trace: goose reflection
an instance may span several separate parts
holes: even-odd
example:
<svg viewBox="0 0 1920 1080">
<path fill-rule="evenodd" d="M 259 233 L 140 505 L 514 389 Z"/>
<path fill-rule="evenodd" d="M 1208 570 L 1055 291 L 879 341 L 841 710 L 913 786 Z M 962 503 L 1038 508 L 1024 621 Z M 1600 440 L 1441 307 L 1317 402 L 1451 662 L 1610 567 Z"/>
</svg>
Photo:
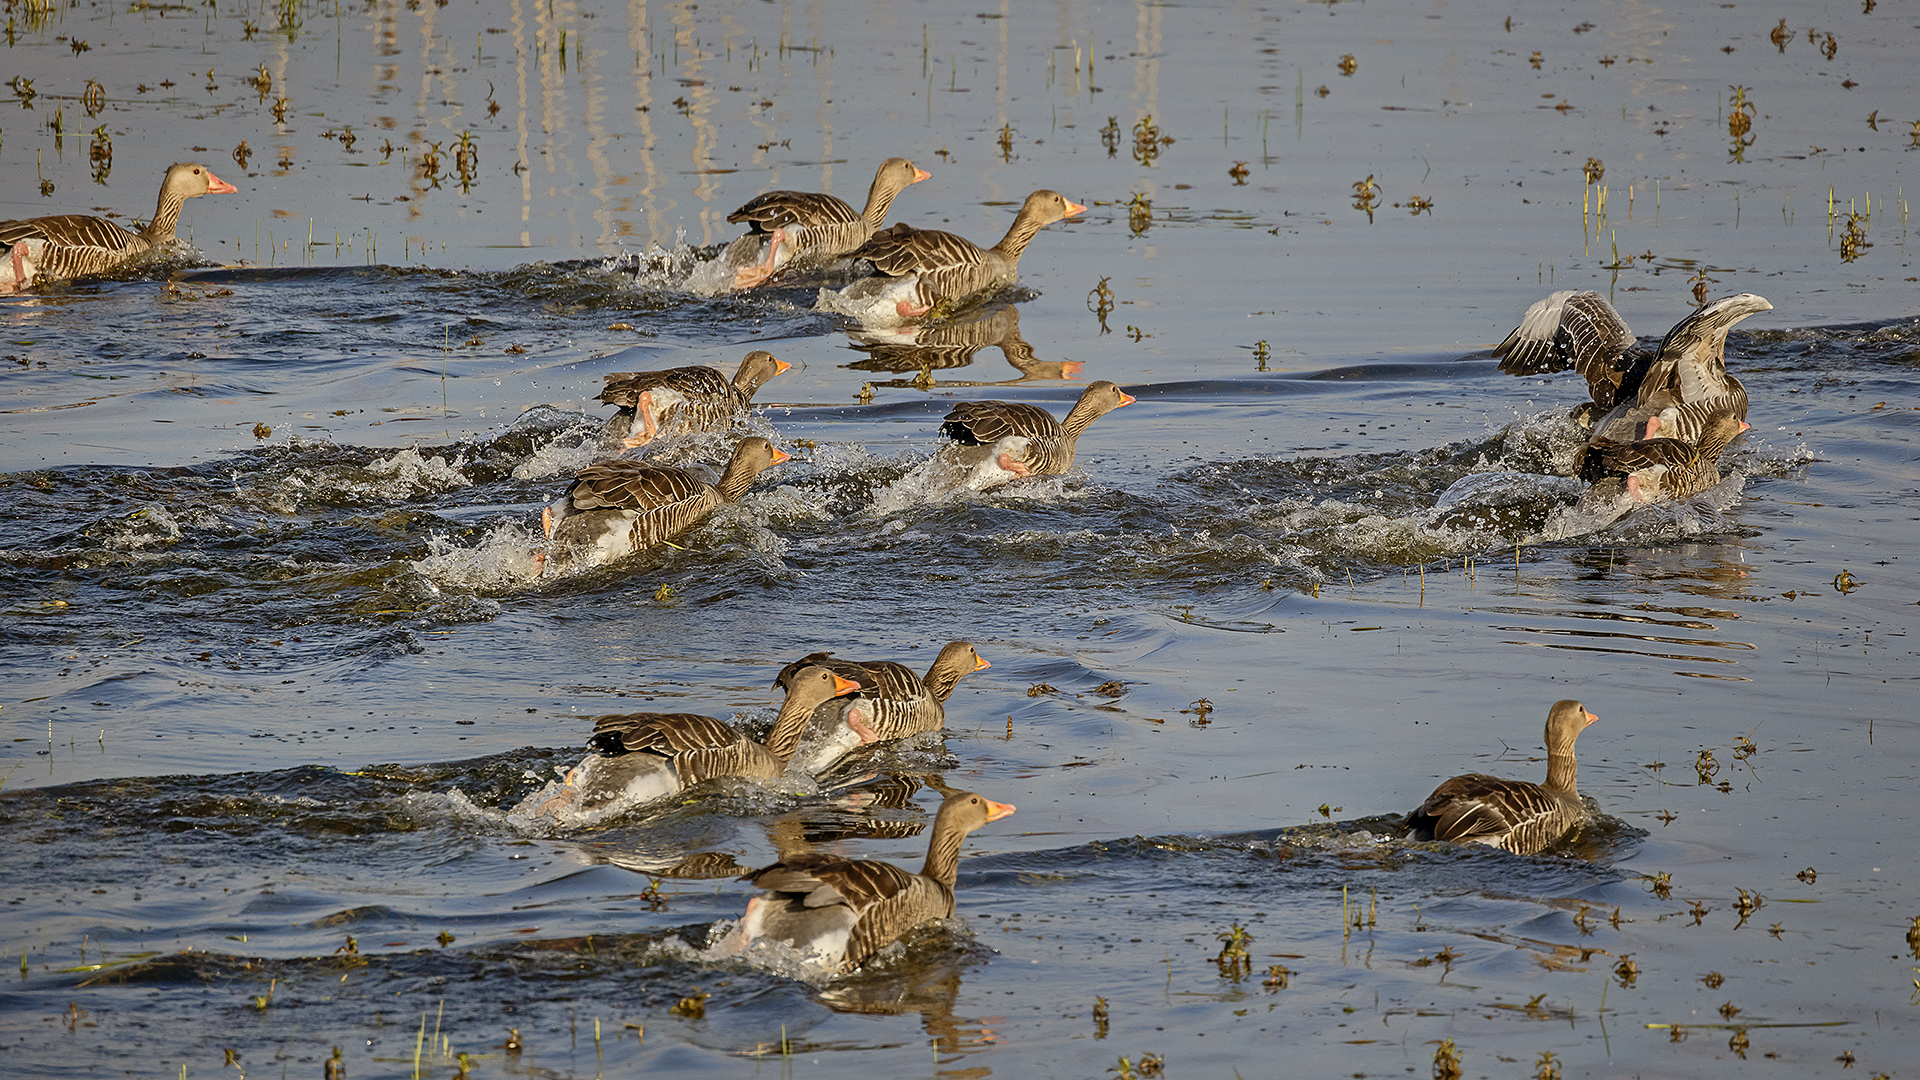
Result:
<svg viewBox="0 0 1920 1080">
<path fill-rule="evenodd" d="M 863 330 L 852 333 L 852 349 L 867 353 L 867 357 L 844 366 L 857 371 L 915 373 L 915 378 L 874 382 L 877 387 L 916 388 L 1004 385 L 1035 380 L 1064 380 L 1076 377 L 1084 364 L 1080 361 L 1041 361 L 1020 334 L 1018 309 L 1010 303 L 989 306 L 961 319 L 932 325 L 902 327 L 889 331 Z M 998 380 L 935 380 L 932 372 L 969 366 L 978 350 L 996 346 L 1018 374 L 1015 378 Z"/>
</svg>

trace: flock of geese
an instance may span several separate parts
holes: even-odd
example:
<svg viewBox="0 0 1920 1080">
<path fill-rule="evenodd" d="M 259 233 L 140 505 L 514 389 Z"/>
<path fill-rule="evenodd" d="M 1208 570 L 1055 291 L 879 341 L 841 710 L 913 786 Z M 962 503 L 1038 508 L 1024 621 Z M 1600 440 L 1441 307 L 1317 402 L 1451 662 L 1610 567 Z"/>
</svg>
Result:
<svg viewBox="0 0 1920 1080">
<path fill-rule="evenodd" d="M 1723 363 L 1728 330 L 1771 304 L 1743 293 L 1706 304 L 1675 326 L 1655 350 L 1640 350 L 1624 320 L 1598 292 L 1561 291 L 1536 303 L 1493 353 L 1508 374 L 1529 375 L 1574 369 L 1591 391 L 1572 417 L 1590 431 L 1573 464 L 1581 479 L 1632 504 L 1690 496 L 1718 482 L 1719 457 L 1747 426 L 1747 394 Z M 718 778 L 777 779 L 795 768 L 819 775 L 857 747 L 943 729 L 946 701 L 960 678 L 990 665 L 968 641 L 945 646 L 924 677 L 891 661 L 854 662 L 815 652 L 785 667 L 773 681 L 786 698 L 764 743 L 713 717 L 686 713 L 633 713 L 596 718 L 588 756 L 532 801 L 534 811 L 560 821 L 590 824 Z M 896 194 L 930 174 L 897 157 L 880 165 L 863 212 L 827 194 L 777 191 L 758 196 L 728 218 L 750 229 L 725 252 L 735 288 L 760 287 L 804 267 L 872 266 L 842 292 L 902 321 L 938 317 L 979 294 L 1016 281 L 1019 254 L 1042 227 L 1086 210 L 1052 190 L 1034 191 L 1001 241 L 985 250 L 951 233 L 881 224 Z M 837 970 L 852 970 L 916 924 L 953 915 L 958 854 L 965 835 L 1016 810 L 973 792 L 944 790 L 924 866 L 917 875 L 886 863 L 798 853 L 744 877 L 761 890 L 721 944 L 729 952 L 778 941 Z M 763 436 L 742 437 L 721 474 L 618 457 L 587 466 L 542 512 L 542 569 L 608 563 L 668 542 L 745 495 L 759 475 L 791 457 Z M 1412 838 L 1487 845 L 1526 855 L 1547 849 L 1586 819 L 1576 784 L 1575 739 L 1596 717 L 1579 701 L 1554 703 L 1544 727 L 1549 766 L 1543 784 L 1469 773 L 1443 782 L 1403 824 Z M 937 459 L 977 489 L 1072 469 L 1077 439 L 1096 418 L 1136 400 L 1111 381 L 1091 382 L 1063 419 L 1028 404 L 989 400 L 963 402 L 945 414 Z M 17 292 L 38 282 L 110 271 L 170 240 L 184 198 L 236 191 L 202 166 L 181 163 L 168 170 L 153 221 L 137 234 L 102 218 L 67 215 L 0 223 L 0 286 Z M 748 416 L 756 390 L 790 366 L 760 349 L 747 354 L 731 380 L 702 366 L 607 375 L 598 400 L 617 409 L 607 433 L 616 452 L 642 449 L 667 434 L 728 430 Z"/>
</svg>

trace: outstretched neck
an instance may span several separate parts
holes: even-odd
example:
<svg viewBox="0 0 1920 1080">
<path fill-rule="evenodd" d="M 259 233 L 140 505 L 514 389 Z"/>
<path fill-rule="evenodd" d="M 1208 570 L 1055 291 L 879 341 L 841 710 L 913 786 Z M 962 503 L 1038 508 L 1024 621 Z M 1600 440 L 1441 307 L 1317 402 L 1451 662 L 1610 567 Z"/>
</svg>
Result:
<svg viewBox="0 0 1920 1080">
<path fill-rule="evenodd" d="M 164 186 L 159 196 L 155 213 L 152 219 L 139 235 L 151 246 L 157 247 L 174 239 L 178 219 L 184 204 L 184 197 Z"/>
<path fill-rule="evenodd" d="M 716 488 L 722 500 L 729 503 L 737 502 L 745 495 L 759 472 L 745 458 L 737 457 L 730 461 Z"/>
<path fill-rule="evenodd" d="M 1083 399 L 1075 404 L 1062 422 L 1062 427 L 1068 439 L 1076 439 L 1101 413 L 1095 404 Z"/>
<path fill-rule="evenodd" d="M 945 664 L 941 659 L 937 659 L 929 669 L 923 681 L 933 698 L 943 704 L 951 695 L 964 672 L 954 665 Z"/>
<path fill-rule="evenodd" d="M 939 883 L 951 892 L 956 885 L 958 859 L 965 832 L 943 814 L 936 819 L 926 861 L 921 874 Z"/>
<path fill-rule="evenodd" d="M 1577 765 L 1575 752 L 1571 747 L 1563 751 L 1557 752 L 1550 750 L 1548 774 L 1545 787 L 1577 795 L 1576 783 Z"/>
<path fill-rule="evenodd" d="M 1016 218 L 1003 238 L 991 249 L 997 253 L 1010 265 L 1016 264 L 1025 247 L 1042 227 L 1042 223 L 1036 218 L 1021 215 Z"/>
<path fill-rule="evenodd" d="M 764 744 L 784 772 L 795 753 L 808 720 L 815 708 L 796 700 L 800 696 L 789 693 Z"/>
<path fill-rule="evenodd" d="M 869 234 L 878 232 L 883 224 L 888 210 L 899 191 L 877 176 L 870 190 L 863 216 Z"/>
</svg>

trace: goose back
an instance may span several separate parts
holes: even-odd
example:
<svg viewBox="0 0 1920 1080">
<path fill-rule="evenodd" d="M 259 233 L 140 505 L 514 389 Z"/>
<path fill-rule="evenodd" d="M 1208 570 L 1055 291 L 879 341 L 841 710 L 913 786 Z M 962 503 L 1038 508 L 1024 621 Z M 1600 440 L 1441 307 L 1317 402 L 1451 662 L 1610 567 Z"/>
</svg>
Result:
<svg viewBox="0 0 1920 1080">
<path fill-rule="evenodd" d="M 1573 747 L 1580 732 L 1597 718 L 1578 701 L 1562 700 L 1551 708 L 1546 727 L 1548 778 L 1544 784 L 1479 774 L 1460 775 L 1443 782 L 1402 824 L 1406 833 L 1415 839 L 1484 844 L 1519 854 L 1532 854 L 1545 849 L 1585 819 L 1585 809 L 1577 790 L 1577 764 Z"/>
</svg>

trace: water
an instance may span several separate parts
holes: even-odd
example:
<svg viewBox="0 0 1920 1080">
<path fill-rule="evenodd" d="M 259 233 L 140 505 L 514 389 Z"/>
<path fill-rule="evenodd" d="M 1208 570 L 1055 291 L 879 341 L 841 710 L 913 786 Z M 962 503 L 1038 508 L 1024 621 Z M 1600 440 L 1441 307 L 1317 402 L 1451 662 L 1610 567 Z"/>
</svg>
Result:
<svg viewBox="0 0 1920 1080">
<path fill-rule="evenodd" d="M 1914 574 L 1915 296 L 1905 206 L 1912 119 L 1900 109 L 1915 32 L 1899 6 L 1749 4 L 1684 13 L 1629 6 L 1194 5 L 956 11 L 937 5 L 469 6 L 449 5 L 18 11 L 10 57 L 37 97 L 0 124 L 0 217 L 102 206 L 144 215 L 166 163 L 194 156 L 243 190 L 188 203 L 191 248 L 158 267 L 5 299 L 0 657 L 5 890 L 0 950 L 27 967 L 0 1000 L 10 1075 L 215 1075 L 226 1066 L 315 1077 L 338 1045 L 349 1076 L 516 1075 L 843 1073 L 1094 1076 L 1162 1054 L 1169 1074 L 1431 1074 L 1438 1040 L 1453 1039 L 1467 1075 L 1531 1075 L 1550 1051 L 1568 1075 L 1729 1075 L 1784 1062 L 1794 1075 L 1895 1073 L 1920 1057 L 1912 1003 Z M 594 714 L 655 708 L 772 721 L 772 675 L 813 649 L 924 666 L 956 636 L 993 662 L 958 685 L 944 737 L 917 738 L 819 783 L 742 784 L 589 829 L 558 829 L 508 812 L 577 759 Z M 1720 489 L 1604 525 L 1569 517 L 1577 377 L 1507 379 L 1484 351 L 1552 288 L 1601 288 L 1645 340 L 1692 310 L 1695 288 L 1768 297 L 1728 350 L 1754 404 Z M 935 174 L 896 201 L 891 218 L 993 242 L 1027 191 L 1051 186 L 1093 209 L 1036 237 L 1003 301 L 911 347 L 816 308 L 818 281 L 742 295 L 714 291 L 727 212 L 772 186 L 860 195 L 879 160 L 900 153 Z M 755 427 L 797 454 L 675 549 L 575 575 L 529 578 L 539 508 L 600 451 L 602 373 L 695 362 L 730 368 L 758 346 L 797 366 L 762 389 Z M 748 898 L 733 875 L 806 845 L 918 866 L 934 781 L 1019 805 L 965 846 L 958 915 L 849 980 L 709 950 Z M 1566 696 L 1601 716 L 1580 742 L 1594 825 L 1547 857 L 1528 859 L 1392 840 L 1391 824 L 1446 775 L 1477 770 L 1537 778 L 1545 710 Z M 951 400 L 998 395 L 1063 411 L 1090 379 L 1114 378 L 1140 399 L 1089 428 L 1073 475 L 978 493 L 932 483 L 922 467 Z M 730 441 L 697 435 L 656 448 L 662 460 L 719 463 Z M 1236 925 L 1252 936 L 1245 969 L 1214 962 Z M 103 124 L 114 148 L 104 187 L 88 150 Z M 1739 100 L 1754 103 L 1748 146 L 1727 132 Z M 479 153 L 466 191 L 454 166 L 462 133 Z"/>
</svg>

